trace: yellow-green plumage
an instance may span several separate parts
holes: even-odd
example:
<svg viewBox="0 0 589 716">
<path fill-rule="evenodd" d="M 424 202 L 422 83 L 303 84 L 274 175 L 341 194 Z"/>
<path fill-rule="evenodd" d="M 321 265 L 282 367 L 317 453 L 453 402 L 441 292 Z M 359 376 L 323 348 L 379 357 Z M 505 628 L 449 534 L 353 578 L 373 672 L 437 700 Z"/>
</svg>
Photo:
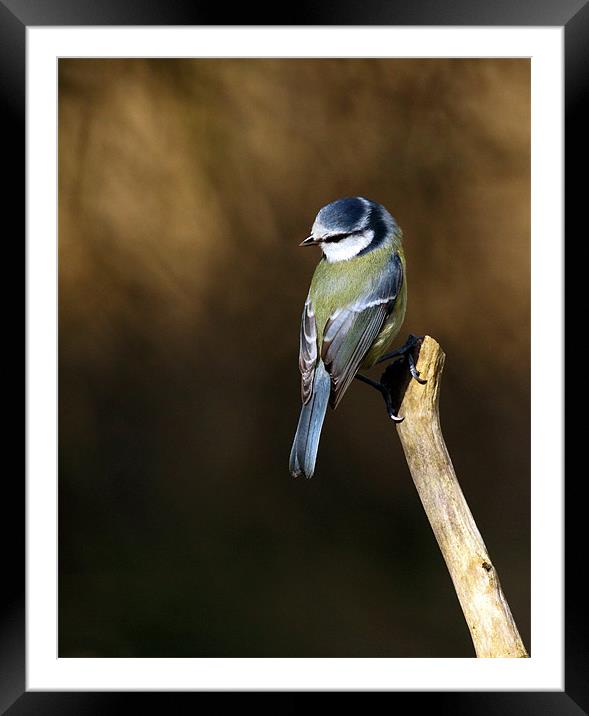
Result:
<svg viewBox="0 0 589 716">
<path fill-rule="evenodd" d="M 338 309 L 354 303 L 359 296 L 369 294 L 374 284 L 380 277 L 383 269 L 395 253 L 399 255 L 403 268 L 403 280 L 401 290 L 392 310 L 361 364 L 361 368 L 369 368 L 383 355 L 400 330 L 405 315 L 407 294 L 406 281 L 405 258 L 401 240 L 403 235 L 398 229 L 394 236 L 381 247 L 347 261 L 328 262 L 325 257 L 321 259 L 313 275 L 309 295 L 314 310 L 317 329 L 318 351 L 321 355 L 324 328 L 330 316 Z"/>
</svg>

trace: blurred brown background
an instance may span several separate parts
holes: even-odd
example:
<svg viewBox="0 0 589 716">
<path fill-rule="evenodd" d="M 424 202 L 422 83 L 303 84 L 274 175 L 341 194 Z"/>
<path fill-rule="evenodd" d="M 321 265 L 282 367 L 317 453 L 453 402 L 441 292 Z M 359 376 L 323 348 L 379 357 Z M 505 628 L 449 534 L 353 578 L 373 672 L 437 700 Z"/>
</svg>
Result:
<svg viewBox="0 0 589 716">
<path fill-rule="evenodd" d="M 443 429 L 461 484 L 490 552 L 527 647 L 529 643 L 529 550 L 530 73 L 526 60 L 61 60 L 59 75 L 59 507 L 59 656 L 315 656 L 468 657 L 474 654 L 460 608 L 380 397 L 364 385 L 354 383 L 338 411 L 328 413 L 314 479 L 296 482 L 288 474 L 288 457 L 299 410 L 298 335 L 300 314 L 318 252 L 298 250 L 320 206 L 341 196 L 363 195 L 384 204 L 403 226 L 408 264 L 409 307 L 401 341 L 408 332 L 434 335 L 448 353 L 441 402 Z"/>
</svg>

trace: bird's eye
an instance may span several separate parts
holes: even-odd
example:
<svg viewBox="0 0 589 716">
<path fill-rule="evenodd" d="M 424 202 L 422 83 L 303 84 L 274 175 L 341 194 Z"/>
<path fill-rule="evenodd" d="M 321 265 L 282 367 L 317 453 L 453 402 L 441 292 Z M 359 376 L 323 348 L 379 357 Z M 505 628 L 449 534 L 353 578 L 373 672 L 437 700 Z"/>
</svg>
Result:
<svg viewBox="0 0 589 716">
<path fill-rule="evenodd" d="M 356 230 L 358 231 L 347 232 L 345 233 L 333 234 L 322 240 L 326 243 L 338 242 L 343 239 L 362 234 L 364 230 Z"/>
<path fill-rule="evenodd" d="M 351 234 L 345 233 L 341 233 L 339 234 L 334 234 L 327 236 L 324 240 L 325 243 L 328 243 L 337 242 L 344 238 L 348 237 Z"/>
</svg>

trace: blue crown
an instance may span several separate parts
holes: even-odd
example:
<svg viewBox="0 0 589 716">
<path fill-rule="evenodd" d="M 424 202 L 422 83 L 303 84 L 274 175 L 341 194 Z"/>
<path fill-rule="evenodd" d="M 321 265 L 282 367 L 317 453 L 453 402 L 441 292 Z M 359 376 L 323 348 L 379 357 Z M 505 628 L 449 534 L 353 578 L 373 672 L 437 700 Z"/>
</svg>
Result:
<svg viewBox="0 0 589 716">
<path fill-rule="evenodd" d="M 328 231 L 336 233 L 349 233 L 360 230 L 366 227 L 374 203 L 359 197 L 347 198 L 339 199 L 328 204 L 321 209 L 317 215 L 316 219 L 316 223 Z"/>
</svg>

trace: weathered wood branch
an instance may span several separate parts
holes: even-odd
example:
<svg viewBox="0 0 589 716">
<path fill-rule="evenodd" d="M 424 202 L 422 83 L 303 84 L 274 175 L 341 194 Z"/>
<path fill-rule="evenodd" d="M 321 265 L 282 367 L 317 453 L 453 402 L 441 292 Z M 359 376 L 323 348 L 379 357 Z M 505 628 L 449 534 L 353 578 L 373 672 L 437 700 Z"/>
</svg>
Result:
<svg viewBox="0 0 589 716">
<path fill-rule="evenodd" d="M 439 416 L 439 390 L 445 355 L 436 341 L 427 335 L 420 348 L 417 368 L 428 383 L 422 385 L 411 379 L 402 396 L 399 412 L 406 419 L 396 426 L 413 480 L 450 574 L 473 641 L 477 657 L 528 657 L 527 653 L 502 590 L 496 568 L 490 557 L 458 482 L 441 430 Z"/>
</svg>

